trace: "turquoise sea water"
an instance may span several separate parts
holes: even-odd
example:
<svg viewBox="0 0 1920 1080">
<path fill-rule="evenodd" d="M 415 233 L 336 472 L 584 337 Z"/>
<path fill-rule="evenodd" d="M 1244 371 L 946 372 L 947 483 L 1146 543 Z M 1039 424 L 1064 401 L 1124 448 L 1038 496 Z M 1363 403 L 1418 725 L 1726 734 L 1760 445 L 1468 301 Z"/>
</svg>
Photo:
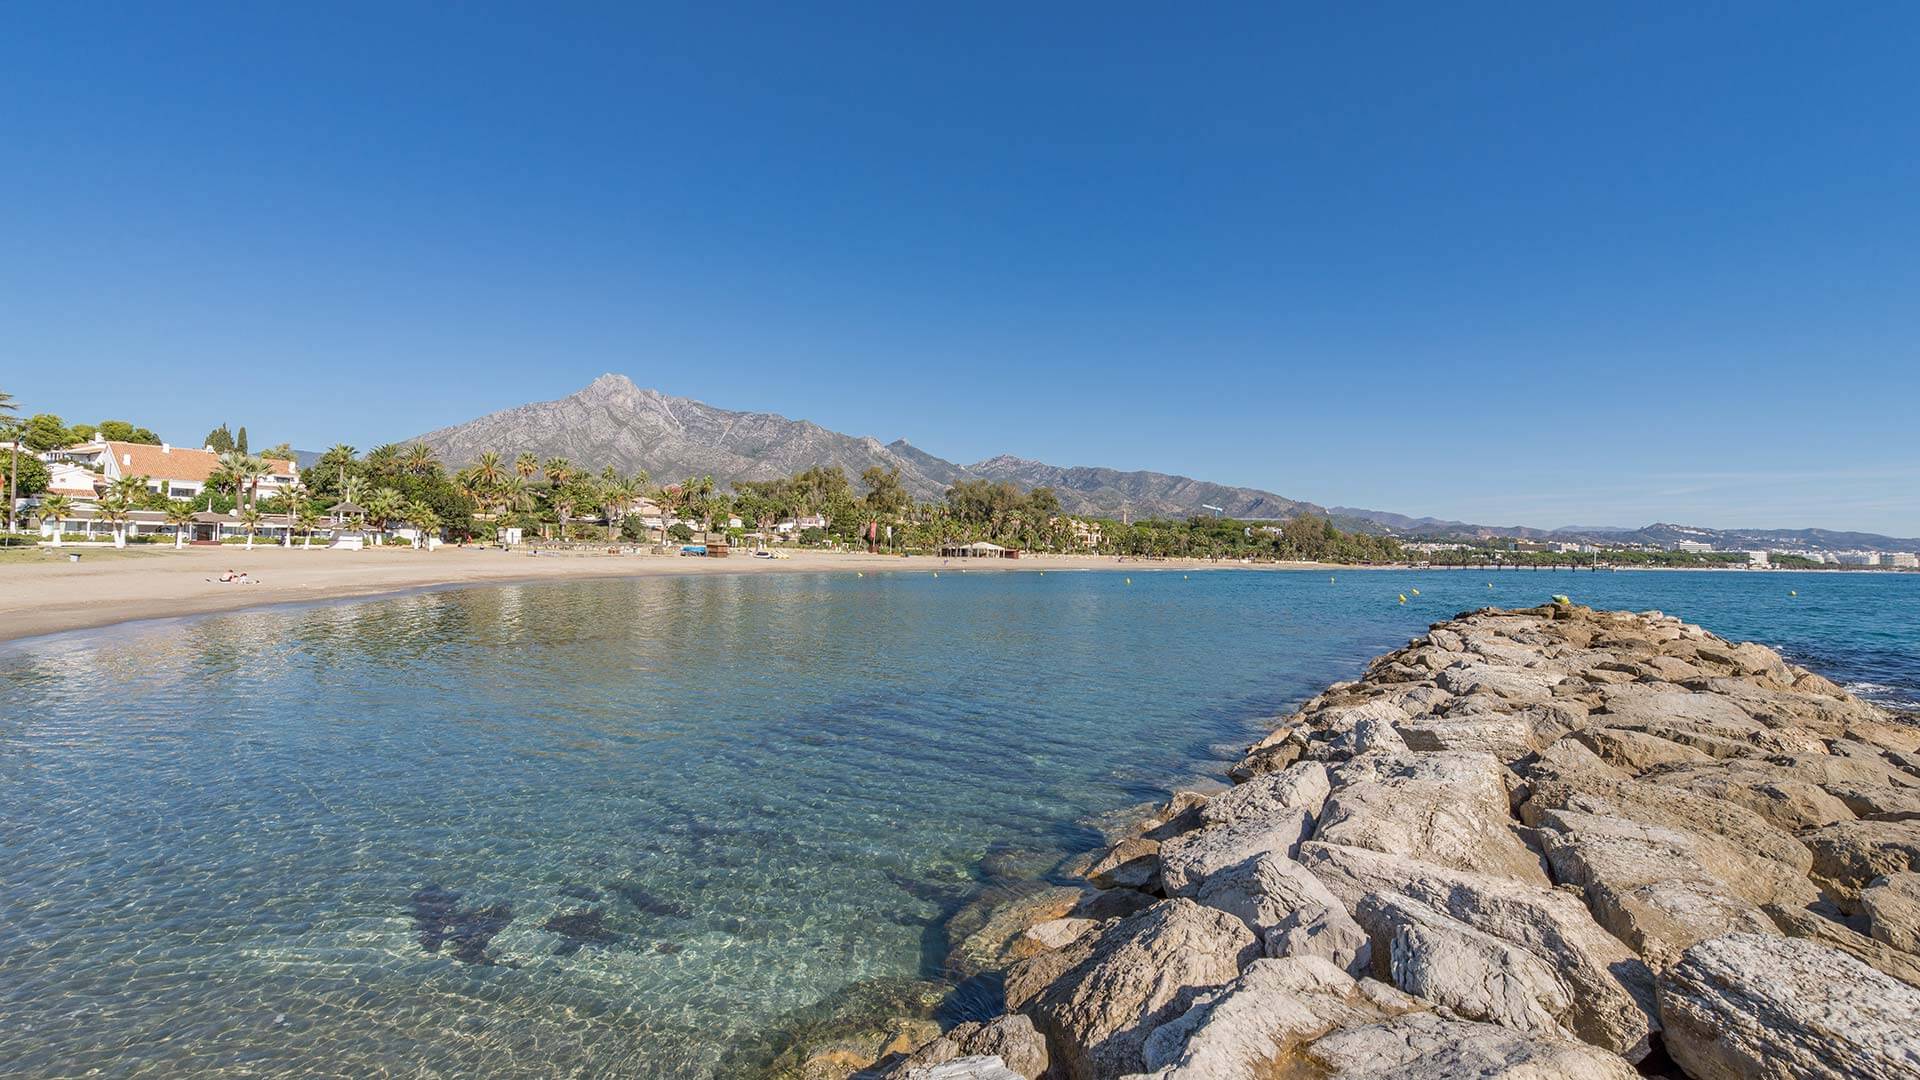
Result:
<svg viewBox="0 0 1920 1080">
<path fill-rule="evenodd" d="M 0 647 L 0 1072 L 16 1076 L 727 1075 L 740 1071 L 787 1018 L 867 980 L 940 976 L 943 917 L 1000 874 L 1030 874 L 1100 839 L 1085 821 L 1212 774 L 1273 715 L 1442 618 L 1488 602 L 1520 607 L 1562 592 L 1599 607 L 1662 608 L 1732 637 L 1757 640 L 1893 704 L 1920 702 L 1920 575 L 1601 573 L 962 573 L 786 574 L 501 586 L 147 624 Z"/>
</svg>

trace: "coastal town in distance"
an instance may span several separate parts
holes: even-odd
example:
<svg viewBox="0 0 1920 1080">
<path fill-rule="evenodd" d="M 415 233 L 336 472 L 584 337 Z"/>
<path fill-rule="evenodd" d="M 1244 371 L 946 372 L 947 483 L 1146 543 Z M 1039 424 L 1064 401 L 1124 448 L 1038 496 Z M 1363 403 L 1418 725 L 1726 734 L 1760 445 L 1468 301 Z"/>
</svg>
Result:
<svg viewBox="0 0 1920 1080">
<path fill-rule="evenodd" d="M 1920 81 L 1920 4 L 1053 4 L 181 3 L 11 6 L 0 42 L 0 1046 L 0 1080 L 1907 1080 L 1920 1078 Z"/>
</svg>

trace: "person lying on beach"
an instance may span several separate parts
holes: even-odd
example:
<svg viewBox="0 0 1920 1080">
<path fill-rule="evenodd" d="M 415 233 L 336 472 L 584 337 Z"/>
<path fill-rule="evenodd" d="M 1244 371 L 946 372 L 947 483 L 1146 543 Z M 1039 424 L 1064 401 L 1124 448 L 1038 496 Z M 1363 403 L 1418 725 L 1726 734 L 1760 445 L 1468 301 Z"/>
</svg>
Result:
<svg viewBox="0 0 1920 1080">
<path fill-rule="evenodd" d="M 250 578 L 246 572 L 239 572 L 229 569 L 216 579 L 205 579 L 211 582 L 226 583 L 251 584 L 258 583 Z"/>
</svg>

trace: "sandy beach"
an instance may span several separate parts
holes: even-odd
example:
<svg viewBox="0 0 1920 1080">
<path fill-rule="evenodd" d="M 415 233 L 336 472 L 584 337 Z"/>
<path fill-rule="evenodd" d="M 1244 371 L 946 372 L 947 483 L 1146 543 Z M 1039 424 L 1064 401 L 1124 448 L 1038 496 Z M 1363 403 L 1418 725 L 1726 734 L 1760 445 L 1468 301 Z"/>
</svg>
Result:
<svg viewBox="0 0 1920 1080">
<path fill-rule="evenodd" d="M 135 547 L 122 550 L 70 546 L 0 554 L 0 642 L 130 621 L 222 612 L 266 605 L 363 597 L 427 587 L 575 578 L 734 573 L 968 570 L 972 572 L 1107 569 L 1208 569 L 1240 566 L 1196 561 L 1117 559 L 1110 556 L 1037 555 L 1017 559 L 957 560 L 796 550 L 787 559 L 765 560 L 737 554 L 723 559 L 594 553 L 532 554 L 525 550 L 444 547 L 432 553 L 397 547 L 349 551 L 257 547 L 250 552 L 233 547 Z M 229 584 L 213 580 L 229 569 L 245 571 L 256 584 Z"/>
</svg>

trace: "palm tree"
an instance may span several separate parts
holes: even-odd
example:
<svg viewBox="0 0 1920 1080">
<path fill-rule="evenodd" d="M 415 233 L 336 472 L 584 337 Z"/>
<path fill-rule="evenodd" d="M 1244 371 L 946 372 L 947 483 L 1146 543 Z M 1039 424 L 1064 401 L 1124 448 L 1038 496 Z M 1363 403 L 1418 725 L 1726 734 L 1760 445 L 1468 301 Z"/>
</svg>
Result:
<svg viewBox="0 0 1920 1080">
<path fill-rule="evenodd" d="M 500 454 L 493 451 L 487 451 L 478 456 L 471 467 L 472 475 L 482 489 L 489 491 L 498 487 L 507 477 L 508 469 Z"/>
<path fill-rule="evenodd" d="M 72 509 L 71 499 L 63 495 L 47 495 L 42 497 L 36 512 L 42 526 L 49 521 L 53 522 L 52 546 L 57 548 L 62 546 L 62 535 L 61 522 Z"/>
<path fill-rule="evenodd" d="M 439 464 L 431 448 L 422 443 L 412 443 L 405 449 L 403 460 L 403 466 L 407 472 L 420 476 L 430 475 L 439 468 Z"/>
<path fill-rule="evenodd" d="M 540 463 L 538 458 L 530 452 L 522 452 L 515 459 L 513 466 L 515 472 L 524 480 L 531 481 L 540 471 Z"/>
<path fill-rule="evenodd" d="M 559 540 L 565 541 L 567 523 L 575 507 L 575 498 L 572 492 L 565 489 L 555 490 L 552 499 L 552 504 L 559 523 Z"/>
<path fill-rule="evenodd" d="M 9 414 L 0 424 L 0 431 L 9 441 L 10 464 L 7 472 L 8 480 L 8 499 L 6 511 L 7 531 L 12 532 L 16 527 L 17 485 L 19 441 L 22 433 L 19 421 Z M 18 406 L 12 394 L 0 390 L 0 413 L 17 414 Z"/>
<path fill-rule="evenodd" d="M 405 505 L 405 517 L 416 530 L 415 547 L 430 548 L 427 535 L 438 527 L 439 517 L 430 506 L 420 501 L 415 501 Z"/>
<path fill-rule="evenodd" d="M 195 511 L 191 502 L 170 499 L 164 512 L 167 523 L 175 528 L 175 547 L 178 551 L 183 545 L 185 528 L 192 523 Z"/>
<path fill-rule="evenodd" d="M 346 468 L 354 459 L 357 450 L 349 444 L 336 444 L 327 451 L 324 457 L 334 460 L 338 463 L 338 481 L 340 486 L 343 490 L 346 482 Z"/>
<path fill-rule="evenodd" d="M 319 519 L 319 515 L 310 504 L 302 503 L 294 514 L 293 521 L 303 534 L 302 550 L 309 549 L 313 530 Z"/>
<path fill-rule="evenodd" d="M 245 550 L 251 551 L 256 533 L 264 518 L 263 514 L 255 507 L 250 506 L 240 512 L 238 516 L 246 534 Z"/>
<path fill-rule="evenodd" d="M 568 458 L 556 456 L 548 459 L 543 466 L 543 470 L 550 485 L 554 487 L 563 486 L 576 475 L 577 471 Z"/>
<path fill-rule="evenodd" d="M 258 497 L 258 487 L 260 480 L 272 472 L 272 467 L 262 458 L 255 456 L 248 456 L 244 463 L 242 476 L 245 481 L 248 493 L 247 505 L 251 507 L 257 505 Z"/>
<path fill-rule="evenodd" d="M 295 478 L 280 492 L 287 521 L 287 530 L 282 547 L 290 548 L 296 514 L 301 510 L 307 508 L 308 491 L 302 482 Z"/>
<path fill-rule="evenodd" d="M 114 547 L 123 549 L 126 545 L 126 529 L 132 507 L 130 501 L 123 495 L 112 492 L 98 500 L 96 516 L 112 526 Z"/>
<path fill-rule="evenodd" d="M 236 507 L 243 504 L 247 455 L 235 450 L 223 452 L 219 457 L 219 468 L 209 484 L 216 483 L 233 486 Z"/>
<path fill-rule="evenodd" d="M 369 523 L 374 525 L 382 543 L 389 524 L 401 515 L 404 505 L 403 497 L 395 489 L 383 487 L 376 490 L 369 496 L 365 505 L 365 509 Z"/>
<path fill-rule="evenodd" d="M 109 482 L 108 487 L 109 494 L 130 504 L 148 492 L 149 478 L 144 476 L 122 476 Z"/>
</svg>

